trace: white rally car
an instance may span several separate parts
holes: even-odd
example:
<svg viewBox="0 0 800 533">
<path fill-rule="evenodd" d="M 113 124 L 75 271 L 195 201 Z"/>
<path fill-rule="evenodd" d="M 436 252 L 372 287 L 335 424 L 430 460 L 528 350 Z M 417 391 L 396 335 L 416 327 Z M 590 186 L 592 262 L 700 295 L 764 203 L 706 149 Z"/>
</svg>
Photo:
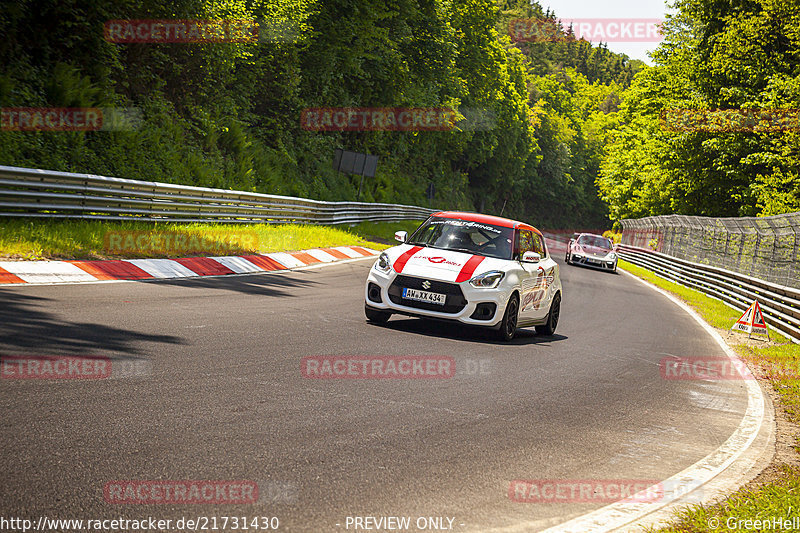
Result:
<svg viewBox="0 0 800 533">
<path fill-rule="evenodd" d="M 549 255 L 543 235 L 532 226 L 504 218 L 465 212 L 440 212 L 433 215 L 410 236 L 401 231 L 396 233 L 395 238 L 404 243 L 383 252 L 370 270 L 365 289 L 365 312 L 369 322 L 386 322 L 393 313 L 429 318 L 453 320 L 472 325 L 494 328 L 501 339 L 511 341 L 518 327 L 535 326 L 537 333 L 553 335 L 559 319 L 562 288 L 557 264 Z"/>
</svg>

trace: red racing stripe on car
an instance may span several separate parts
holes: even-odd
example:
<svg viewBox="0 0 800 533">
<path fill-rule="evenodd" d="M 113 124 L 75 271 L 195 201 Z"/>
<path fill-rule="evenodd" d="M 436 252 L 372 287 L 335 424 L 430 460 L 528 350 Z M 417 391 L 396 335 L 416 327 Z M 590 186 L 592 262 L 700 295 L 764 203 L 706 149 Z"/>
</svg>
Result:
<svg viewBox="0 0 800 533">
<path fill-rule="evenodd" d="M 406 252 L 401 255 L 394 263 L 393 267 L 396 272 L 401 273 L 408 260 L 415 254 L 423 248 L 419 246 L 414 246 Z"/>
<path fill-rule="evenodd" d="M 464 265 L 456 278 L 456 282 L 459 283 L 471 279 L 474 272 L 478 266 L 484 259 L 484 257 L 475 255 L 470 258 Z"/>
</svg>

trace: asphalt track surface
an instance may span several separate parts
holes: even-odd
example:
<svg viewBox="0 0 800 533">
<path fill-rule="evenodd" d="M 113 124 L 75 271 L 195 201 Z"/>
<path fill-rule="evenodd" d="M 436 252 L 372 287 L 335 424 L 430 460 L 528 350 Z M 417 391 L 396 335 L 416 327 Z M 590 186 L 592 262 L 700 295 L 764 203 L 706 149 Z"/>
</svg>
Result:
<svg viewBox="0 0 800 533">
<path fill-rule="evenodd" d="M 725 356 L 717 344 L 686 314 L 667 299 L 629 277 L 561 265 L 564 296 L 558 334 L 547 338 L 523 329 L 510 345 L 497 342 L 483 332 L 443 323 L 394 316 L 386 327 L 367 324 L 363 315 L 363 287 L 372 259 L 286 273 L 169 281 L 0 288 L 0 355 L 87 355 L 112 357 L 112 363 L 136 362 L 144 375 L 104 380 L 0 380 L 4 410 L 0 422 L 4 466 L 0 475 L 0 517 L 101 519 L 248 516 L 278 516 L 281 531 L 345 531 L 349 516 L 450 517 L 455 531 L 480 531 L 532 520 L 544 528 L 603 506 L 606 502 L 515 503 L 508 496 L 509 482 L 517 479 L 588 480 L 663 480 L 716 450 L 737 426 L 748 401 L 741 381 L 662 380 L 658 362 L 666 357 Z M 261 501 L 245 505 L 130 505 L 106 503 L 102 487 L 111 480 L 255 480 L 262 489 Z M 456 362 L 456 376 L 438 380 L 313 380 L 300 376 L 301 358 L 318 355 L 450 355 Z"/>
</svg>

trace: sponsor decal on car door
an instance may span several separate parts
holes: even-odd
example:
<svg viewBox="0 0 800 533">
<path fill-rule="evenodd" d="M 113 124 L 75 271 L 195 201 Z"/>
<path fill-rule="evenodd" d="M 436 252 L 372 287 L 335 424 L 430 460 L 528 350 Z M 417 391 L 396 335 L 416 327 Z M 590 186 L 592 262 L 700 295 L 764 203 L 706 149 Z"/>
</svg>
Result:
<svg viewBox="0 0 800 533">
<path fill-rule="evenodd" d="M 532 314 L 533 310 L 532 305 L 537 296 L 539 278 L 538 264 L 532 263 L 525 263 L 521 261 L 522 255 L 528 251 L 533 251 L 534 247 L 533 240 L 533 233 L 527 230 L 518 230 L 515 237 L 515 249 L 514 254 L 520 261 L 521 273 L 520 271 L 521 293 L 520 310 L 519 314 L 522 319 L 534 317 Z"/>
<path fill-rule="evenodd" d="M 520 230 L 519 235 L 519 246 L 520 254 L 530 250 L 540 254 L 541 258 L 540 262 L 534 264 L 528 263 L 521 264 L 527 275 L 522 284 L 521 316 L 528 318 L 540 319 L 543 315 L 542 310 L 547 310 L 552 296 L 550 289 L 553 283 L 555 274 L 555 264 L 552 259 L 546 256 L 546 252 L 540 237 L 529 230 Z"/>
<path fill-rule="evenodd" d="M 546 270 L 540 265 L 531 265 L 534 267 L 527 266 L 526 271 L 530 271 L 529 276 L 523 283 L 523 297 L 521 307 L 521 312 L 529 312 L 539 310 L 547 300 L 548 290 L 553 278 L 552 275 L 548 275 Z M 548 277 L 551 281 L 548 284 Z"/>
<path fill-rule="evenodd" d="M 532 303 L 536 296 L 538 280 L 538 271 L 537 266 L 523 263 L 521 277 L 521 292 L 520 315 L 524 317 L 530 315 L 532 310 Z"/>
<path fill-rule="evenodd" d="M 553 294 L 551 289 L 555 278 L 555 263 L 547 268 L 539 265 L 536 282 L 536 290 L 533 291 L 534 297 L 531 303 L 534 310 L 544 309 L 549 310 L 549 303 L 552 299 Z M 549 260 L 546 262 L 550 263 L 553 261 Z"/>
</svg>

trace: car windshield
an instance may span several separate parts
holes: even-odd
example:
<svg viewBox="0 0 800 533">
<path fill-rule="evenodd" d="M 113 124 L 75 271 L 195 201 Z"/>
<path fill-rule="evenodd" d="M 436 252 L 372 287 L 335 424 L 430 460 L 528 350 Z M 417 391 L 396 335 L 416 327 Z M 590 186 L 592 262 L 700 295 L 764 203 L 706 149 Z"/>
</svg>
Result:
<svg viewBox="0 0 800 533">
<path fill-rule="evenodd" d="M 511 259 L 512 253 L 513 228 L 498 226 L 471 221 L 445 218 L 432 218 L 427 221 L 414 232 L 406 243 L 410 244 L 463 252 L 501 259 Z"/>
<path fill-rule="evenodd" d="M 612 247 L 610 240 L 604 237 L 589 235 L 582 235 L 578 240 L 578 244 L 601 248 L 610 250 Z"/>
</svg>

